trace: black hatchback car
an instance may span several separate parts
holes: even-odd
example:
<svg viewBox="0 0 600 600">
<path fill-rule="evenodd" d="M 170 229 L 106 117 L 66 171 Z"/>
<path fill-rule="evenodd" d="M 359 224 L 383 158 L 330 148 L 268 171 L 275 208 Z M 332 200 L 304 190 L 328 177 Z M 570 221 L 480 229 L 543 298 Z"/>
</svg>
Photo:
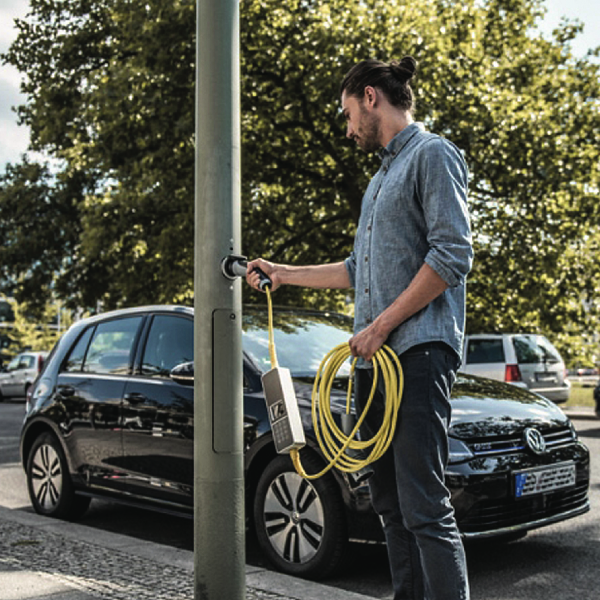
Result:
<svg viewBox="0 0 600 600">
<path fill-rule="evenodd" d="M 151 306 L 110 312 L 77 322 L 61 337 L 29 395 L 21 439 L 21 451 L 31 502 L 38 513 L 68 519 L 81 517 L 93 497 L 104 497 L 191 516 L 193 501 L 193 385 L 177 376 L 177 366 L 193 361 L 193 310 L 187 307 Z M 461 532 L 467 538 L 520 535 L 528 530 L 579 515 L 588 510 L 589 454 L 566 415 L 553 403 L 523 389 L 483 378 L 461 376 L 454 388 L 447 481 Z M 270 368 L 266 311 L 248 307 L 243 310 L 245 475 L 247 511 L 264 553 L 280 571 L 310 577 L 322 577 L 338 566 L 349 538 L 382 539 L 380 524 L 371 509 L 367 485 L 353 485 L 344 473 L 332 472 L 311 483 L 297 475 L 288 456 L 276 454 L 265 407 L 260 375 Z M 278 310 L 275 315 L 275 337 L 280 364 L 291 370 L 304 423 L 309 423 L 311 384 L 323 356 L 334 346 L 349 339 L 352 320 L 337 314 L 296 310 Z M 308 445 L 303 450 L 303 464 L 312 471 L 323 462 L 311 431 L 307 430 Z M 340 389 L 339 412 L 343 412 L 345 393 Z M 339 372 L 341 389 L 349 372 Z"/>
</svg>

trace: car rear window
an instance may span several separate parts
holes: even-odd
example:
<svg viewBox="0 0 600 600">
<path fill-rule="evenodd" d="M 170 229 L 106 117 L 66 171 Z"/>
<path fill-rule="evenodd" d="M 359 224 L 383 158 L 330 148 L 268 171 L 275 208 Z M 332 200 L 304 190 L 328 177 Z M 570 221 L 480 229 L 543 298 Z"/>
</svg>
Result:
<svg viewBox="0 0 600 600">
<path fill-rule="evenodd" d="M 505 359 L 502 339 L 470 339 L 467 345 L 466 364 L 487 364 L 504 362 Z"/>
<path fill-rule="evenodd" d="M 111 320 L 100 323 L 94 328 L 86 330 L 75 345 L 63 367 L 66 372 L 80 372 L 103 374 L 128 374 L 134 342 L 142 319 L 142 316 Z"/>
<path fill-rule="evenodd" d="M 138 329 L 141 322 L 141 317 L 117 319 L 100 323 L 96 328 L 91 342 L 88 348 L 83 366 L 83 372 L 105 374 L 126 374 L 129 369 L 131 353 Z"/>
<path fill-rule="evenodd" d="M 83 333 L 71 351 L 63 369 L 68 372 L 79 372 L 83 370 L 83 363 L 85 356 L 94 328 L 95 327 L 90 327 Z"/>
<path fill-rule="evenodd" d="M 544 336 L 538 335 L 520 335 L 513 337 L 513 343 L 518 363 L 522 364 L 549 363 L 556 363 L 561 362 L 561 357 L 556 349 Z"/>
</svg>

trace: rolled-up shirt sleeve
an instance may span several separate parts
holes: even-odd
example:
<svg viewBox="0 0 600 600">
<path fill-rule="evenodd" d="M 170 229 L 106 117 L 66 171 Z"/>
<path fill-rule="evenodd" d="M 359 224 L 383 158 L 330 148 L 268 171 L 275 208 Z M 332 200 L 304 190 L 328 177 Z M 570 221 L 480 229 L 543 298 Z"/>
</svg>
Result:
<svg viewBox="0 0 600 600">
<path fill-rule="evenodd" d="M 427 238 L 429 249 L 424 261 L 451 287 L 455 287 L 464 283 L 472 265 L 473 257 L 472 239 L 467 204 L 468 180 L 468 170 L 462 154 L 453 144 L 442 138 L 435 138 L 424 144 L 421 150 L 423 154 L 417 179 L 417 189 L 422 205 L 427 228 Z"/>
<path fill-rule="evenodd" d="M 349 257 L 345 261 L 345 266 L 348 273 L 351 288 L 355 288 L 356 278 L 356 259 L 354 251 L 352 251 Z"/>
</svg>

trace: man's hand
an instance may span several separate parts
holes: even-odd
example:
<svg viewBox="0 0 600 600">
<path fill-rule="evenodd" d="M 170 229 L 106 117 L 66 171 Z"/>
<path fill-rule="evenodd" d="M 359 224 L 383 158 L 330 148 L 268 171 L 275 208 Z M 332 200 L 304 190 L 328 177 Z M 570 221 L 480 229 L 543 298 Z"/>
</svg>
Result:
<svg viewBox="0 0 600 600">
<path fill-rule="evenodd" d="M 361 357 L 368 361 L 371 361 L 376 352 L 383 346 L 388 337 L 389 333 L 381 327 L 379 323 L 376 321 L 350 339 L 349 343 L 352 355 L 356 357 Z"/>
<path fill-rule="evenodd" d="M 259 287 L 260 276 L 256 271 L 256 267 L 263 271 L 271 280 L 272 284 L 270 287 L 271 292 L 274 292 L 282 283 L 278 274 L 278 272 L 280 265 L 266 261 L 264 259 L 259 258 L 248 263 L 247 268 L 246 280 L 249 285 L 255 289 L 262 291 Z"/>
</svg>

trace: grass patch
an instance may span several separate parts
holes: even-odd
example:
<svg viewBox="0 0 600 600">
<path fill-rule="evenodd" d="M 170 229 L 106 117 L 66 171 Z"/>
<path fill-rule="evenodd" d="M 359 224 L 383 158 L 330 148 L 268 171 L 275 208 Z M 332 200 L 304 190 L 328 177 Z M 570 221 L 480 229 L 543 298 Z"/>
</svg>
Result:
<svg viewBox="0 0 600 600">
<path fill-rule="evenodd" d="M 593 396 L 594 385 L 585 386 L 577 382 L 572 382 L 572 385 L 569 399 L 566 403 L 561 405 L 564 407 L 595 407 L 595 403 Z"/>
</svg>

